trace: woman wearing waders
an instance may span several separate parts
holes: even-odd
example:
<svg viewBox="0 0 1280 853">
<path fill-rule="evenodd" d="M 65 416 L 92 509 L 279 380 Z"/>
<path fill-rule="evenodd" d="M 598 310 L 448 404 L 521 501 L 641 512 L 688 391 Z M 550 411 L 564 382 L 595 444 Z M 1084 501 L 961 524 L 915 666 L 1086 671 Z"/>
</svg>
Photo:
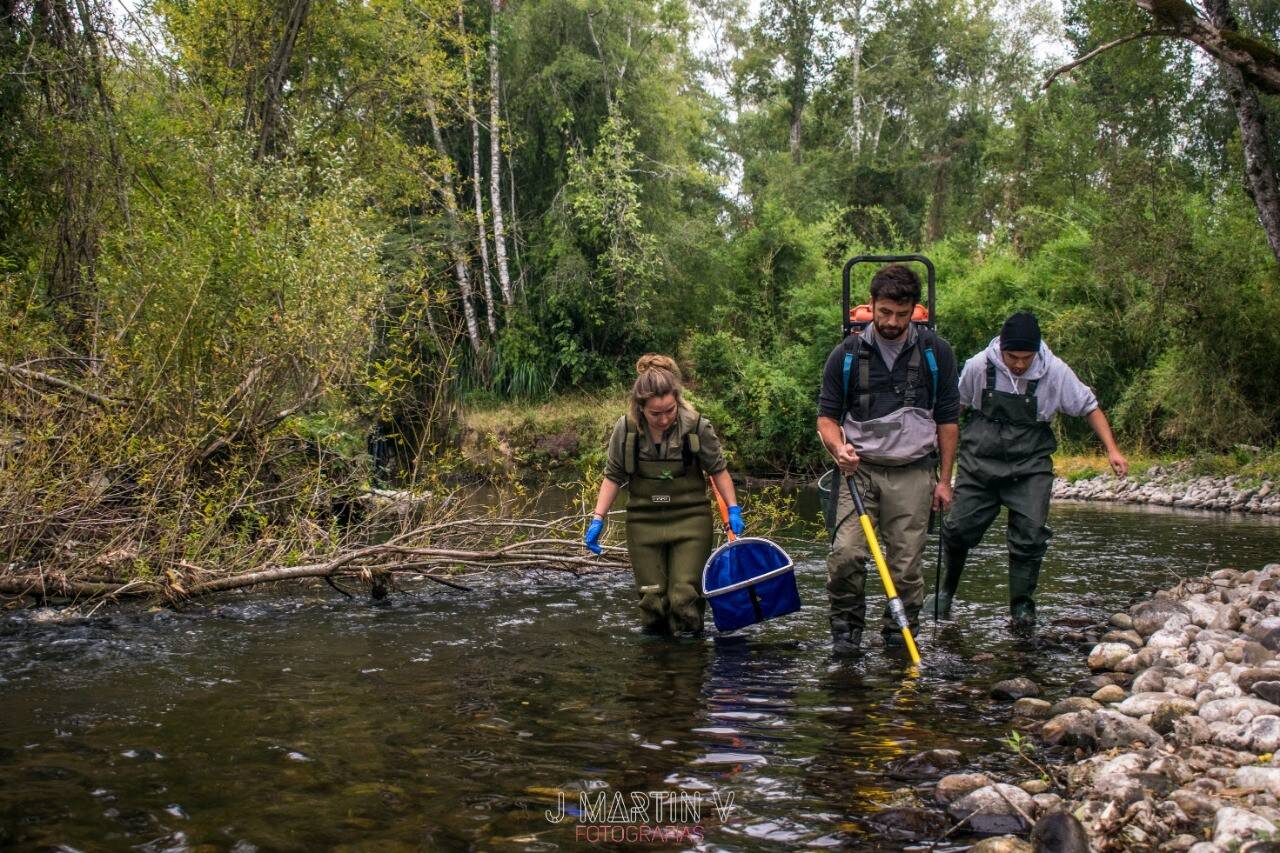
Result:
<svg viewBox="0 0 1280 853">
<path fill-rule="evenodd" d="M 623 486 L 629 490 L 625 539 L 636 582 L 643 631 L 650 633 L 700 632 L 706 603 L 701 590 L 701 573 L 712 550 L 712 524 L 705 478 L 709 475 L 729 505 L 729 524 L 735 535 L 742 535 L 744 526 L 734 487 L 713 426 L 682 400 L 679 371 L 674 361 L 666 356 L 650 354 L 638 359 L 637 376 L 631 392 L 629 412 L 618 420 L 608 444 L 605 477 L 583 543 L 596 555 L 602 552 L 599 542 L 609 508 Z"/>
<path fill-rule="evenodd" d="M 1003 505 L 1008 511 L 1009 595 L 1013 628 L 1026 631 L 1035 625 L 1034 593 L 1051 532 L 1047 524 L 1053 476 L 1052 455 L 1057 445 L 1050 425 L 1057 412 L 1086 419 L 1105 447 L 1110 465 L 1118 476 L 1127 476 L 1128 466 L 1093 392 L 1043 343 L 1036 315 L 1025 312 L 1010 316 L 985 351 L 967 360 L 959 382 L 960 401 L 968 411 L 961 432 L 953 507 L 943 526 L 943 549 L 947 569 L 938 600 L 940 612 L 948 617 L 969 550 L 977 545 Z"/>
</svg>

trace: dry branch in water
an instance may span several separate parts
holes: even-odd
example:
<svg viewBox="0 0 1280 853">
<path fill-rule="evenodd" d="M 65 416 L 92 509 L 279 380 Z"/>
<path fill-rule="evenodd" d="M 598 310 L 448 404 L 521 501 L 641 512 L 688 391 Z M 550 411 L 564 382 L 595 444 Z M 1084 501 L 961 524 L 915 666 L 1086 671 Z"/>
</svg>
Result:
<svg viewBox="0 0 1280 853">
<path fill-rule="evenodd" d="M 284 581 L 349 578 L 370 583 L 375 576 L 410 574 L 464 592 L 470 588 L 449 578 L 448 573 L 456 569 L 550 570 L 580 574 L 628 570 L 625 548 L 609 546 L 600 558 L 584 552 L 575 527 L 577 519 L 538 520 L 472 517 L 415 526 L 384 542 L 345 548 L 322 559 L 313 559 L 290 565 L 268 565 L 246 571 L 220 572 L 180 561 L 153 579 L 115 580 L 85 577 L 43 566 L 21 567 L 12 564 L 0 574 L 0 593 L 38 598 L 88 601 L 154 597 L 178 603 L 206 595 Z M 481 547 L 481 543 L 508 540 L 505 544 Z"/>
</svg>

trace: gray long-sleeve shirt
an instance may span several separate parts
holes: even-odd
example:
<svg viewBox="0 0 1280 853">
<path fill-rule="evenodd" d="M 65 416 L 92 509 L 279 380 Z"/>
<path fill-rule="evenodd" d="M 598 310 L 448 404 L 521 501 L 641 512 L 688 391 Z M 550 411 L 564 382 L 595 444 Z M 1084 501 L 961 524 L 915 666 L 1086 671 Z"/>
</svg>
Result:
<svg viewBox="0 0 1280 853">
<path fill-rule="evenodd" d="M 1038 420 L 1048 422 L 1059 412 L 1070 416 L 1083 417 L 1100 407 L 1092 389 L 1081 381 L 1066 362 L 1054 355 L 1046 343 L 1042 342 L 1040 350 L 1023 376 L 1014 376 L 1002 360 L 999 338 L 995 337 L 986 349 L 966 361 L 959 380 L 959 395 L 961 404 L 967 408 L 980 409 L 982 393 L 987 384 L 987 363 L 996 365 L 996 381 L 995 390 L 1019 394 L 1025 393 L 1027 385 L 1031 380 L 1039 380 L 1036 390 Z"/>
</svg>

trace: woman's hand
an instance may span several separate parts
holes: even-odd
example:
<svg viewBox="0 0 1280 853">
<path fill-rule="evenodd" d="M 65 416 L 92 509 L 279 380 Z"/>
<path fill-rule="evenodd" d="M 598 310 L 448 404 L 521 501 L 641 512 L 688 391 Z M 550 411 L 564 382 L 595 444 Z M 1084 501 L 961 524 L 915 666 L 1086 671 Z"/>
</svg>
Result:
<svg viewBox="0 0 1280 853">
<path fill-rule="evenodd" d="M 584 544 L 586 548 L 596 555 L 602 554 L 602 546 L 598 543 L 606 522 L 602 518 L 593 516 L 584 537 Z"/>
<path fill-rule="evenodd" d="M 735 536 L 741 536 L 746 528 L 742 517 L 741 508 L 735 504 L 728 508 L 728 514 L 729 526 Z"/>
</svg>

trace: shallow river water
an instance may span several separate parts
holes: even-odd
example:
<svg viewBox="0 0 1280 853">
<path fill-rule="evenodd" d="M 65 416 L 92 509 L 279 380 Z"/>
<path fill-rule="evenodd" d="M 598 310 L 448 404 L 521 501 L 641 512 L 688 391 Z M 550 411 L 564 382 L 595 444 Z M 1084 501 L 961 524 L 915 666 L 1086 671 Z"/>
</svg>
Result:
<svg viewBox="0 0 1280 853">
<path fill-rule="evenodd" d="M 52 621 L 28 610 L 0 616 L 0 845 L 29 849 L 493 850 L 634 849 L 776 850 L 794 848 L 903 849 L 872 830 L 864 818 L 901 800 L 904 785 L 885 774 L 893 761 L 929 748 L 952 748 L 999 777 L 1019 778 L 1012 756 L 1000 742 L 1012 729 L 1009 705 L 984 698 L 992 682 L 1016 674 L 1030 676 L 1054 696 L 1086 672 L 1078 646 L 1012 638 L 1005 627 L 1003 538 L 997 522 L 966 577 L 954 622 L 938 628 L 925 620 L 919 640 L 926 663 L 916 678 L 877 648 L 855 662 L 833 662 L 828 651 L 821 546 L 793 547 L 805 606 L 800 614 L 731 636 L 672 641 L 643 637 L 634 630 L 630 576 L 483 581 L 471 594 L 433 587 L 379 606 L 338 598 L 329 591 L 232 598 L 189 612 L 100 611 L 88 620 Z M 1153 588 L 1216 567 L 1256 568 L 1280 558 L 1280 525 L 1268 520 L 1182 512 L 1056 505 L 1053 540 L 1040 588 L 1042 625 L 1066 617 L 1102 618 Z M 658 826 L 680 842 L 601 844 L 600 817 L 579 813 L 581 791 L 596 805 L 616 792 L 660 792 L 641 804 L 630 826 Z M 953 835 L 950 850 L 973 842 Z M 562 793 L 567 813 L 555 823 Z M 932 548 L 925 574 L 933 585 Z"/>
</svg>

